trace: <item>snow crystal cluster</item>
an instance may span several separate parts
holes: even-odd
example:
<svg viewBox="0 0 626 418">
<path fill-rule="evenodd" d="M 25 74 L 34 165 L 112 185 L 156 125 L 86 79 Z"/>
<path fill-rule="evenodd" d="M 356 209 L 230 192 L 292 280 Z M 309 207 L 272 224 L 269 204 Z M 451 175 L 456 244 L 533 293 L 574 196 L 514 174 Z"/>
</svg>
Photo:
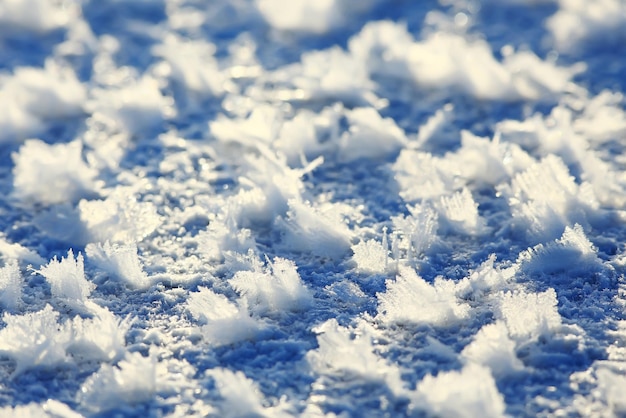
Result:
<svg viewBox="0 0 626 418">
<path fill-rule="evenodd" d="M 626 174 L 626 63 L 626 4 L 621 0 L 546 0 L 402 2 L 331 0 L 5 0 L 0 2 L 0 403 L 0 416 L 75 417 L 106 416 L 334 417 L 369 416 L 488 417 L 521 416 L 620 416 L 626 414 L 622 389 L 626 382 Z"/>
</svg>

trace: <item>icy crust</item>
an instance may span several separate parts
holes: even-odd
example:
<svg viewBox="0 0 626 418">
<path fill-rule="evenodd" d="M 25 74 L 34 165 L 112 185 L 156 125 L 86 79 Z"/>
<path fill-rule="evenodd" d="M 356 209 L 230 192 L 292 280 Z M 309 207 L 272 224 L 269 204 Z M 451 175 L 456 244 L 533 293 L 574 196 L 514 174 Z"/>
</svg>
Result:
<svg viewBox="0 0 626 418">
<path fill-rule="evenodd" d="M 279 1 L 114 1 L 110 4 L 8 0 L 0 4 L 0 43 L 16 54 L 15 36 L 32 35 L 43 48 L 6 65 L 0 77 L 0 143 L 2 147 L 0 264 L 0 416 L 262 416 L 273 417 L 420 416 L 621 415 L 626 409 L 620 394 L 626 358 L 624 221 L 626 116 L 622 92 L 606 90 L 593 98 L 583 87 L 594 75 L 583 72 L 584 64 L 564 67 L 553 51 L 545 60 L 522 42 L 497 50 L 468 23 L 476 13 L 476 2 L 442 2 L 427 12 L 423 2 Z M 612 31 L 619 40 L 622 5 L 608 0 L 590 5 L 563 0 L 547 25 L 556 42 L 547 47 L 572 52 Z M 374 14 L 405 16 L 410 22 L 362 21 Z M 537 1 L 512 1 L 520 12 L 536 7 Z"/>
</svg>

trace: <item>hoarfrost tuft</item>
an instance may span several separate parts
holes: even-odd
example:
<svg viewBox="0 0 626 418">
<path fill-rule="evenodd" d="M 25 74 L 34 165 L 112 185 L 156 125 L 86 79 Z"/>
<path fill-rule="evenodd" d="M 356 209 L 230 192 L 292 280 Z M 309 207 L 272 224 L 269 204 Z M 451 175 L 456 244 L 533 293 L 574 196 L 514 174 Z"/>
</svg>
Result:
<svg viewBox="0 0 626 418">
<path fill-rule="evenodd" d="M 186 310 L 198 321 L 202 324 L 201 331 L 205 338 L 210 344 L 219 345 L 231 344 L 246 339 L 253 337 L 259 329 L 259 325 L 249 316 L 245 307 L 239 307 L 230 301 L 224 296 L 216 293 L 209 289 L 204 287 L 199 287 L 198 292 L 194 292 L 189 295 L 186 305 Z"/>
<path fill-rule="evenodd" d="M 20 272 L 18 264 L 16 260 L 11 260 L 6 263 L 4 267 L 0 268 L 0 306 L 3 310 L 14 311 L 20 306 L 22 302 L 21 298 L 22 294 L 23 279 Z"/>
<path fill-rule="evenodd" d="M 137 253 L 137 245 L 134 243 L 126 245 L 124 244 L 110 244 L 108 241 L 103 244 L 88 244 L 85 249 L 88 259 L 98 266 L 101 269 L 117 278 L 121 279 L 133 288 L 140 289 L 144 289 L 150 286 L 151 282 L 144 270 Z"/>
<path fill-rule="evenodd" d="M 276 257 L 272 263 L 268 261 L 268 265 L 261 270 L 247 271 L 238 271 L 230 281 L 233 288 L 247 300 L 250 308 L 258 312 L 271 311 L 292 310 L 296 311 L 306 309 L 311 301 L 311 294 L 300 278 L 294 262 L 282 258 Z"/>
<path fill-rule="evenodd" d="M 403 394 L 405 390 L 401 377 L 401 370 L 378 355 L 375 351 L 372 341 L 376 334 L 369 324 L 362 322 L 354 329 L 343 327 L 333 318 L 314 328 L 313 331 L 318 334 L 317 338 L 319 347 L 315 350 L 309 351 L 306 357 L 313 369 L 320 373 L 327 374 L 339 374 L 349 378 L 356 376 L 369 380 L 382 382 L 386 383 L 390 390 L 397 395 Z"/>
<path fill-rule="evenodd" d="M 66 303 L 71 307 L 76 308 L 84 308 L 87 301 L 91 293 L 95 288 L 95 284 L 91 283 L 85 278 L 84 267 L 84 259 L 80 252 L 75 260 L 73 251 L 70 249 L 66 258 L 63 258 L 59 261 L 56 257 L 45 266 L 43 266 L 35 272 L 44 276 L 50 285 L 52 296 Z"/>
<path fill-rule="evenodd" d="M 99 188 L 96 179 L 98 172 L 85 162 L 82 155 L 83 147 L 79 141 L 49 145 L 39 140 L 33 139 L 25 142 L 20 148 L 18 152 L 13 154 L 14 166 L 13 170 L 14 180 L 13 187 L 15 196 L 26 203 L 47 205 L 79 200 L 80 198 L 94 195 Z"/>
<path fill-rule="evenodd" d="M 468 364 L 461 371 L 440 372 L 436 377 L 428 375 L 419 383 L 416 389 L 418 401 L 413 401 L 412 406 L 420 409 L 424 408 L 434 415 L 446 418 L 459 417 L 505 417 L 505 404 L 503 396 L 499 393 L 495 381 L 488 368 L 474 364 Z"/>
<path fill-rule="evenodd" d="M 386 292 L 377 294 L 378 302 L 378 318 L 386 323 L 418 323 L 431 324 L 437 326 L 446 326 L 467 318 L 470 312 L 470 307 L 466 304 L 458 301 L 456 295 L 457 289 L 454 282 L 440 278 L 436 279 L 433 285 L 429 284 L 416 273 L 412 268 L 405 266 L 400 266 L 398 275 L 395 280 L 386 280 Z"/>
</svg>

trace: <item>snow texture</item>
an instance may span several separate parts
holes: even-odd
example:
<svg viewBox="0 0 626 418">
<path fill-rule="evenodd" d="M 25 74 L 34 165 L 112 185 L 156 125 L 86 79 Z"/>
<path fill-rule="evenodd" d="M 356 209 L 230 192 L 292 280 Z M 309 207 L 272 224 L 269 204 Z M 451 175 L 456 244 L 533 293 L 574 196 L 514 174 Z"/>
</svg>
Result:
<svg viewBox="0 0 626 418">
<path fill-rule="evenodd" d="M 289 0 L 1 0 L 0 13 L 0 417 L 385 417 L 624 416 L 626 375 L 626 3 L 622 0 L 433 0 L 415 1 Z"/>
</svg>

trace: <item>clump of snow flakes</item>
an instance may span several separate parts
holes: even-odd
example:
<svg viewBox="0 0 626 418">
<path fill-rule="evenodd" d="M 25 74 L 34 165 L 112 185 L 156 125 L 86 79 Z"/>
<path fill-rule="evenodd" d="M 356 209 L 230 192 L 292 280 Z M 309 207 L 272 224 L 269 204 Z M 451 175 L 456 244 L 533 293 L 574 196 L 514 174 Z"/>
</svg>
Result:
<svg viewBox="0 0 626 418">
<path fill-rule="evenodd" d="M 98 184 L 96 180 L 98 172 L 85 162 L 82 155 L 83 149 L 81 142 L 75 141 L 65 144 L 61 143 L 50 145 L 39 140 L 33 139 L 25 142 L 17 153 L 13 153 L 14 166 L 13 170 L 14 180 L 13 187 L 15 196 L 26 203 L 47 205 L 79 200 L 80 198 L 93 195 L 98 191 Z"/>
<path fill-rule="evenodd" d="M 251 271 L 238 271 L 230 281 L 231 286 L 248 301 L 248 305 L 254 310 L 260 312 L 290 310 L 302 310 L 307 308 L 311 300 L 311 294 L 300 278 L 294 261 L 276 257 L 273 262 L 267 261 L 268 265 L 264 268 Z"/>
<path fill-rule="evenodd" d="M 21 302 L 23 279 L 20 272 L 18 264 L 16 260 L 12 260 L 7 262 L 5 266 L 0 269 L 0 306 L 3 310 L 14 311 L 20 306 Z"/>
<path fill-rule="evenodd" d="M 432 285 L 417 275 L 414 269 L 406 266 L 400 266 L 398 275 L 395 280 L 386 280 L 387 291 L 377 294 L 378 302 L 378 318 L 385 323 L 421 323 L 442 326 L 450 325 L 469 316 L 470 309 L 468 305 L 457 300 L 456 293 L 457 289 L 454 282 L 438 277 Z"/>
<path fill-rule="evenodd" d="M 87 255 L 90 261 L 97 265 L 101 269 L 112 275 L 116 278 L 120 279 L 127 283 L 130 287 L 138 289 L 144 289 L 150 286 L 151 282 L 147 275 L 143 270 L 142 264 L 138 256 L 136 244 L 110 244 L 108 241 L 103 244 L 89 244 L 85 249 Z"/>
<path fill-rule="evenodd" d="M 317 337 L 319 348 L 307 353 L 307 359 L 309 363 L 316 371 L 327 374 L 340 374 L 348 378 L 358 376 L 373 381 L 381 381 L 387 384 L 390 390 L 398 395 L 404 392 L 404 386 L 400 376 L 400 369 L 386 361 L 375 353 L 372 343 L 374 336 L 373 330 L 366 323 L 361 323 L 356 329 L 352 329 L 340 326 L 334 318 L 323 323 L 312 330 L 319 335 Z"/>
<path fill-rule="evenodd" d="M 73 251 L 70 249 L 67 256 L 59 261 L 56 257 L 47 264 L 36 271 L 40 275 L 44 276 L 50 285 L 52 296 L 66 303 L 71 307 L 78 308 L 84 307 L 91 293 L 95 288 L 95 284 L 89 281 L 85 278 L 84 267 L 84 258 L 80 252 L 75 260 Z"/>
<path fill-rule="evenodd" d="M 205 287 L 200 287 L 197 292 L 192 292 L 189 296 L 186 305 L 186 309 L 201 325 L 201 332 L 208 343 L 215 345 L 222 345 L 231 344 L 245 339 L 252 338 L 257 332 L 259 327 L 256 322 L 250 317 L 245 306 L 241 307 L 231 302 L 223 295 L 218 294 Z"/>
<path fill-rule="evenodd" d="M 469 364 L 459 371 L 441 372 L 436 376 L 428 375 L 419 383 L 416 389 L 418 401 L 413 401 L 412 406 L 425 409 L 435 416 L 448 418 L 457 417 L 504 417 L 505 407 L 504 399 L 497 389 L 495 381 L 489 370 L 485 367 L 473 364 Z"/>
</svg>

